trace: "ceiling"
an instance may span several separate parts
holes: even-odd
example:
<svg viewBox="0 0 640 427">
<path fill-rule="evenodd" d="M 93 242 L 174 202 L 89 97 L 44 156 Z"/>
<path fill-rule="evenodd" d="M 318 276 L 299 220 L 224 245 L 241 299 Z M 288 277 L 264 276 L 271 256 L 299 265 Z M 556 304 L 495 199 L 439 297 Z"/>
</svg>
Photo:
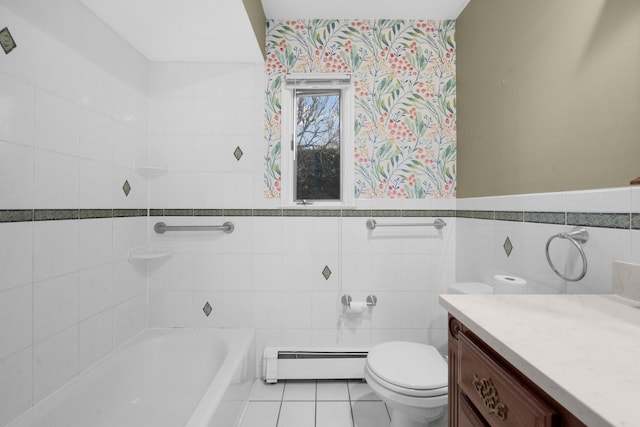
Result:
<svg viewBox="0 0 640 427">
<path fill-rule="evenodd" d="M 149 60 L 155 62 L 246 62 L 257 63 L 263 61 L 262 51 L 257 41 L 248 15 L 242 0 L 185 0 L 178 2 L 174 0 L 80 0 L 94 13 Z M 390 1 L 368 0 L 261 0 L 266 19 L 377 19 L 381 18 L 396 19 L 456 19 L 470 0 L 396 0 Z"/>
<path fill-rule="evenodd" d="M 322 0 L 318 1 L 306 0 L 262 0 L 263 8 L 267 19 L 298 19 L 303 18 L 334 19 L 432 19 L 440 20 L 449 19 L 456 19 L 460 13 L 469 2 L 469 0 L 339 0 Z"/>
</svg>

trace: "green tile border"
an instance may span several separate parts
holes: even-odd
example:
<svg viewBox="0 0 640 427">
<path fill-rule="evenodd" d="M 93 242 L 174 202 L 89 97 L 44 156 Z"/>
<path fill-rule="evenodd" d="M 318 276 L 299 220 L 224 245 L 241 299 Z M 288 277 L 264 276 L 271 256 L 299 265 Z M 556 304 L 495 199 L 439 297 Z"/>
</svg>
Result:
<svg viewBox="0 0 640 427">
<path fill-rule="evenodd" d="M 224 212 L 224 216 L 234 216 L 238 217 L 253 216 L 253 210 L 251 209 L 225 209 Z"/>
<path fill-rule="evenodd" d="M 524 222 L 524 212 L 520 211 L 495 211 L 495 220 L 505 221 L 520 222 Z"/>
<path fill-rule="evenodd" d="M 525 222 L 545 224 L 549 224 L 562 225 L 566 224 L 566 212 L 524 212 L 524 220 Z"/>
<path fill-rule="evenodd" d="M 358 210 L 352 209 L 354 210 L 342 210 L 342 217 L 371 217 L 372 215 L 372 210 Z"/>
<path fill-rule="evenodd" d="M 567 212 L 567 225 L 578 226 L 584 226 L 608 228 L 621 229 L 631 229 L 631 217 L 630 213 L 591 213 L 571 212 Z"/>
<path fill-rule="evenodd" d="M 344 218 L 395 217 L 450 217 L 545 224 L 598 227 L 603 228 L 640 230 L 640 213 L 598 213 L 580 212 L 492 211 L 463 210 L 375 209 L 226 209 L 139 209 L 128 209 L 10 209 L 0 210 L 0 223 L 89 219 L 118 218 L 156 216 L 241 217 L 340 217 Z"/>
<path fill-rule="evenodd" d="M 222 209 L 194 209 L 193 212 L 193 216 L 224 216 L 224 210 Z"/>
<path fill-rule="evenodd" d="M 34 211 L 34 220 L 37 221 L 64 220 L 68 220 L 79 219 L 79 209 L 40 209 Z"/>
<path fill-rule="evenodd" d="M 493 220 L 495 219 L 495 211 L 473 211 L 473 217 L 474 219 Z"/>
<path fill-rule="evenodd" d="M 17 222 L 28 222 L 33 221 L 34 215 L 34 210 L 0 210 L 0 223 Z"/>
<path fill-rule="evenodd" d="M 79 219 L 90 219 L 109 218 L 113 218 L 113 209 L 79 209 Z"/>
<path fill-rule="evenodd" d="M 253 210 L 253 216 L 266 217 L 278 217 L 283 216 L 283 213 L 282 209 L 257 209 Z"/>
<path fill-rule="evenodd" d="M 447 216 L 449 215 L 435 214 L 433 213 L 434 211 L 416 210 L 403 210 L 402 213 L 402 217 L 426 217 L 443 216 Z M 435 211 L 436 212 L 445 212 L 443 211 Z"/>
<path fill-rule="evenodd" d="M 314 212 L 313 210 L 305 209 L 284 209 L 282 215 L 285 217 L 312 217 L 314 216 Z"/>
<path fill-rule="evenodd" d="M 113 212 L 113 216 L 114 218 L 137 217 L 141 217 L 148 216 L 148 210 L 146 209 L 114 209 Z"/>
<path fill-rule="evenodd" d="M 371 216 L 374 217 L 399 217 L 403 216 L 403 211 L 401 210 L 382 210 L 372 209 L 371 212 Z"/>
<path fill-rule="evenodd" d="M 194 209 L 164 209 L 163 212 L 163 216 L 194 216 Z"/>
<path fill-rule="evenodd" d="M 317 217 L 341 217 L 343 211 L 335 209 L 318 209 L 312 211 L 314 215 L 312 216 Z"/>
<path fill-rule="evenodd" d="M 474 218 L 473 213 L 475 211 L 467 210 L 457 210 L 455 216 L 458 218 L 465 218 L 472 219 Z"/>
</svg>

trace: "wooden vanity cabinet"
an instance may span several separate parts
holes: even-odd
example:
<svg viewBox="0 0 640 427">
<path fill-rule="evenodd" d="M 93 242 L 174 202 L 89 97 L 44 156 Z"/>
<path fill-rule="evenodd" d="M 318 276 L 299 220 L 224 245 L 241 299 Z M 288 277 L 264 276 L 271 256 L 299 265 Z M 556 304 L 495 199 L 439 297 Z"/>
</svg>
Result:
<svg viewBox="0 0 640 427">
<path fill-rule="evenodd" d="M 449 315 L 449 427 L 586 427 L 581 422 L 471 332 L 460 321 Z"/>
</svg>

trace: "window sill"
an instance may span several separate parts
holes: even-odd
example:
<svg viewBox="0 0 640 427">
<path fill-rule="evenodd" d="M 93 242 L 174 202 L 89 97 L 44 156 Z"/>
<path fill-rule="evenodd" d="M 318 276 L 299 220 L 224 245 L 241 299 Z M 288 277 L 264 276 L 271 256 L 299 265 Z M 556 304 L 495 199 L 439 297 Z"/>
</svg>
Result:
<svg viewBox="0 0 640 427">
<path fill-rule="evenodd" d="M 315 209 L 334 210 L 348 210 L 357 209 L 357 206 L 354 204 L 330 203 L 326 203 L 316 202 L 317 203 L 305 204 L 281 204 L 277 207 L 280 209 L 288 209 L 311 210 Z"/>
</svg>

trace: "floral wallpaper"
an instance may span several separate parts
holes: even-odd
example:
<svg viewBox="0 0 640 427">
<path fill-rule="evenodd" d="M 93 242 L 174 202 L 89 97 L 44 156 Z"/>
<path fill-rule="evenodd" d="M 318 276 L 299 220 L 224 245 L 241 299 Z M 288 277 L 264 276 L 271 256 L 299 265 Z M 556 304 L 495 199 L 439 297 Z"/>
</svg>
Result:
<svg viewBox="0 0 640 427">
<path fill-rule="evenodd" d="M 456 114 L 455 21 L 407 20 L 267 20 L 267 35 L 265 133 L 266 148 L 265 197 L 280 197 L 280 118 L 281 114 L 280 97 L 283 74 L 290 72 L 352 72 L 355 90 L 355 134 L 354 149 L 356 198 L 454 198 L 456 193 Z"/>
</svg>

